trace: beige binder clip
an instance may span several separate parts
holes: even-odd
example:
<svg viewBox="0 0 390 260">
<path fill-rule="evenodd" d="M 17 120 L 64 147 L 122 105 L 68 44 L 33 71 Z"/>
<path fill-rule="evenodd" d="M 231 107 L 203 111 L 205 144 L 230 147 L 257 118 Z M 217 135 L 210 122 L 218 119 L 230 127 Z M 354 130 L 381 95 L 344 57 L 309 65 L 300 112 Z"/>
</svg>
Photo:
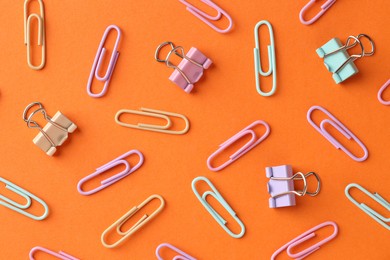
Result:
<svg viewBox="0 0 390 260">
<path fill-rule="evenodd" d="M 23 114 L 23 118 L 29 128 L 38 128 L 40 132 L 33 140 L 33 143 L 43 150 L 47 155 L 51 156 L 57 151 L 56 147 L 62 145 L 68 137 L 68 133 L 74 132 L 77 126 L 58 110 L 52 118 L 48 116 L 45 110 L 40 102 L 33 102 L 26 107 Z M 37 122 L 32 120 L 35 114 L 39 112 L 43 114 L 44 118 L 48 123 L 42 128 Z M 34 107 L 38 107 L 28 116 L 27 115 L 29 110 Z"/>
</svg>

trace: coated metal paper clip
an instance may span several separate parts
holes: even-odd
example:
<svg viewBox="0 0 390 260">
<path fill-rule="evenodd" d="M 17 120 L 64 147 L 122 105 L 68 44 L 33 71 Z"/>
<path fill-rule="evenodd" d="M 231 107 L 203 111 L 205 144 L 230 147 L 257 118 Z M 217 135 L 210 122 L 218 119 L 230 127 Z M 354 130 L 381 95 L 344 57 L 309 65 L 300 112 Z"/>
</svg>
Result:
<svg viewBox="0 0 390 260">
<path fill-rule="evenodd" d="M 151 220 L 158 214 L 161 212 L 165 205 L 164 199 L 159 195 L 152 195 L 139 205 L 134 207 L 119 219 L 115 222 L 103 232 L 101 237 L 101 241 L 104 247 L 109 248 L 113 248 L 124 242 L 124 241 L 139 229 Z M 161 203 L 157 210 L 150 214 L 146 214 L 141 217 L 130 229 L 124 232 L 121 229 L 128 219 L 129 219 L 140 209 L 154 199 L 158 199 Z M 123 237 L 113 244 L 109 244 L 105 241 L 105 237 L 107 233 L 114 229 L 116 227 L 116 232 Z"/>
<path fill-rule="evenodd" d="M 79 259 L 68 254 L 64 252 L 60 251 L 59 252 L 59 253 L 54 252 L 45 248 L 38 246 L 33 248 L 32 248 L 29 254 L 29 256 L 30 260 L 35 260 L 34 255 L 35 252 L 37 251 L 41 251 L 46 253 L 59 259 L 66 260 L 79 260 Z"/>
<path fill-rule="evenodd" d="M 313 23 L 319 19 L 336 1 L 337 0 L 329 0 L 324 3 L 321 7 L 321 11 L 318 13 L 311 19 L 307 21 L 303 17 L 308 9 L 318 1 L 319 0 L 310 0 L 301 10 L 299 16 L 300 20 L 302 24 L 309 25 Z"/>
<path fill-rule="evenodd" d="M 367 195 L 378 203 L 382 206 L 388 211 L 390 212 L 390 203 L 387 201 L 377 193 L 371 193 L 364 188 L 358 184 L 354 183 L 347 185 L 346 189 L 345 190 L 345 194 L 349 200 L 362 210 L 368 215 L 388 230 L 390 230 L 390 225 L 385 223 L 390 223 L 390 217 L 386 218 L 368 206 L 366 204 L 357 202 L 350 194 L 349 191 L 353 187 L 358 189 Z"/>
<path fill-rule="evenodd" d="M 330 142 L 336 149 L 340 149 L 346 153 L 349 157 L 356 161 L 361 162 L 366 160 L 368 156 L 368 151 L 365 145 L 346 127 L 336 118 L 328 111 L 320 106 L 312 106 L 308 111 L 307 116 L 307 120 L 314 128 L 316 130 Z M 354 155 L 344 146 L 333 137 L 328 132 L 325 128 L 326 123 L 330 125 L 336 129 L 349 140 L 352 138 L 362 149 L 364 151 L 364 155 L 362 157 L 358 157 Z M 311 115 L 314 110 L 319 110 L 326 114 L 330 119 L 326 119 L 322 120 L 319 126 L 314 123 L 311 118 Z"/>
<path fill-rule="evenodd" d="M 189 120 L 183 115 L 175 113 L 152 109 L 146 108 L 140 108 L 140 111 L 136 110 L 132 110 L 124 109 L 118 111 L 115 116 L 115 122 L 120 125 L 126 127 L 157 132 L 170 134 L 174 134 L 178 135 L 187 133 L 189 129 L 190 125 L 189 124 Z M 135 124 L 124 123 L 119 119 L 122 114 L 133 114 L 147 116 L 156 118 L 160 118 L 166 120 L 166 125 L 154 125 L 141 123 Z M 183 130 L 169 130 L 172 125 L 172 121 L 169 116 L 173 117 L 177 117 L 183 119 L 185 123 L 185 126 Z"/>
<path fill-rule="evenodd" d="M 23 113 L 23 119 L 27 124 L 28 128 L 36 128 L 41 132 L 33 139 L 33 143 L 43 150 L 47 155 L 51 156 L 55 153 L 57 149 L 56 147 L 62 145 L 68 137 L 68 133 L 74 132 L 77 128 L 77 126 L 58 110 L 52 118 L 47 115 L 46 111 L 43 106 L 40 102 L 33 102 L 26 107 Z M 48 123 L 42 128 L 37 122 L 32 119 L 36 113 L 42 113 L 44 118 Z M 38 107 L 28 116 L 28 112 L 32 107 Z"/>
<path fill-rule="evenodd" d="M 332 221 L 327 221 L 305 232 L 292 240 L 283 246 L 279 249 L 271 256 L 271 260 L 275 260 L 276 257 L 283 251 L 287 249 L 287 253 L 289 257 L 300 260 L 303 259 L 317 250 L 324 244 L 328 242 L 337 236 L 338 232 L 338 227 L 336 223 Z M 328 237 L 308 248 L 298 253 L 294 254 L 290 252 L 294 249 L 293 248 L 306 241 L 316 236 L 315 231 L 316 231 L 325 226 L 334 226 L 334 232 Z"/>
<path fill-rule="evenodd" d="M 101 41 L 98 48 L 94 61 L 90 74 L 87 85 L 87 91 L 88 95 L 92 97 L 97 98 L 101 97 L 106 94 L 113 73 L 119 56 L 118 48 L 121 37 L 121 31 L 119 27 L 115 25 L 111 25 L 106 28 Z M 105 56 L 106 50 L 104 46 L 107 38 L 111 30 L 117 30 L 117 37 L 107 70 L 104 76 L 102 78 L 99 74 Z M 98 80 L 104 83 L 104 87 L 100 93 L 93 93 L 91 88 L 94 76 Z"/>
<path fill-rule="evenodd" d="M 136 150 L 130 150 L 117 158 L 98 168 L 97 168 L 95 172 L 87 176 L 79 181 L 77 188 L 80 194 L 85 195 L 90 195 L 95 193 L 107 187 L 124 178 L 132 173 L 142 166 L 144 160 L 144 156 L 140 151 Z M 87 191 L 82 191 L 82 185 L 87 181 L 121 164 L 122 164 L 126 167 L 123 171 L 102 181 L 101 180 L 101 185 L 91 190 Z M 125 158 L 136 153 L 139 157 L 139 162 L 132 168 L 129 163 L 123 158 Z"/>
<path fill-rule="evenodd" d="M 4 183 L 5 184 L 5 188 L 12 191 L 21 196 L 26 200 L 26 204 L 21 204 L 10 199 L 0 194 L 0 205 L 2 205 L 8 208 L 28 217 L 35 220 L 41 220 L 45 219 L 48 215 L 49 211 L 47 204 L 42 200 L 24 189 L 1 177 L 0 178 L 0 182 Z M 45 211 L 41 216 L 36 216 L 26 211 L 31 205 L 32 200 L 31 199 L 31 198 L 38 202 L 39 203 L 44 207 Z"/>
<path fill-rule="evenodd" d="M 238 218 L 236 213 L 234 211 L 224 199 L 215 187 L 206 177 L 201 176 L 195 178 L 192 182 L 192 189 L 194 193 L 199 200 L 205 208 L 212 216 L 217 222 L 231 237 L 236 238 L 241 238 L 245 233 L 245 227 L 242 221 Z M 241 232 L 237 234 L 232 232 L 227 226 L 227 221 L 223 219 L 223 218 L 207 201 L 207 197 L 209 195 L 215 198 L 228 212 L 235 220 L 241 228 Z M 207 183 L 211 189 L 207 191 L 200 195 L 196 188 L 196 183 L 199 181 L 203 181 Z"/>
<path fill-rule="evenodd" d="M 179 254 L 175 256 L 171 259 L 174 260 L 197 260 L 186 253 L 170 244 L 166 243 L 161 243 L 156 249 L 156 256 L 158 259 L 159 260 L 164 260 L 164 259 L 160 254 L 160 250 L 165 247 L 170 249 Z"/>
<path fill-rule="evenodd" d="M 276 62 L 275 55 L 274 38 L 272 26 L 268 21 L 262 20 L 256 24 L 254 29 L 255 39 L 254 57 L 255 70 L 256 88 L 258 93 L 263 96 L 270 96 L 274 94 L 276 90 L 276 84 L 277 86 L 276 77 Z M 269 68 L 267 72 L 264 72 L 261 65 L 260 54 L 259 31 L 259 27 L 264 24 L 268 27 L 270 38 L 270 45 L 268 45 Z M 260 79 L 259 75 L 266 77 L 272 75 L 273 79 L 273 83 L 272 88 L 269 92 L 263 92 L 260 87 Z"/>
<path fill-rule="evenodd" d="M 27 14 L 28 10 L 28 5 L 31 0 L 25 0 L 24 5 L 24 43 L 27 47 L 27 63 L 30 68 L 34 70 L 38 70 L 42 69 L 45 65 L 46 61 L 46 54 L 45 31 L 45 24 L 44 9 L 44 5 L 42 0 L 37 0 L 39 4 L 41 14 L 39 15 L 35 13 L 29 15 Z M 37 20 L 38 26 L 38 46 L 42 46 L 41 49 L 42 55 L 41 53 L 41 64 L 36 66 L 32 64 L 31 55 L 31 37 L 30 31 L 31 23 L 34 18 L 38 19 Z"/>
<path fill-rule="evenodd" d="M 390 85 L 390 78 L 380 89 L 377 96 L 380 103 L 384 105 L 390 105 L 390 100 L 388 101 L 384 100 L 382 97 L 383 93 Z"/>
<path fill-rule="evenodd" d="M 217 11 L 217 15 L 213 16 L 207 14 L 194 6 L 187 1 L 185 0 L 178 0 L 185 5 L 187 10 L 210 27 L 216 31 L 220 33 L 225 33 L 230 32 L 233 26 L 233 22 L 232 19 L 229 14 L 217 5 L 210 0 L 202 0 L 200 1 L 204 3 L 216 11 Z M 221 19 L 222 15 L 223 15 L 228 19 L 229 23 L 228 27 L 225 29 L 221 29 L 215 26 L 212 22 L 213 21 L 217 21 Z"/>
<path fill-rule="evenodd" d="M 230 138 L 219 146 L 218 150 L 213 153 L 207 160 L 207 165 L 210 170 L 214 171 L 218 171 L 223 169 L 248 152 L 263 141 L 270 133 L 270 129 L 269 125 L 265 122 L 260 120 L 257 120 Z M 210 164 L 214 157 L 215 157 L 233 143 L 240 139 L 246 135 L 251 135 L 252 138 L 243 146 L 232 155 L 230 156 L 228 161 L 217 167 L 214 167 Z M 257 137 L 256 132 L 251 129 L 257 125 L 262 125 L 266 128 L 266 132 L 260 137 Z"/>
</svg>

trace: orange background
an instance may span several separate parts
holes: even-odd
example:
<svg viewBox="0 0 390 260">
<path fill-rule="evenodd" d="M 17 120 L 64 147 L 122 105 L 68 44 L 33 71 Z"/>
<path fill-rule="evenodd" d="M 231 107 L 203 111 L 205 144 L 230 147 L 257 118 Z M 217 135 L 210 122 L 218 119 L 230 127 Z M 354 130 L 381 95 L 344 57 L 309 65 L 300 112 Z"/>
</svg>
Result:
<svg viewBox="0 0 390 260">
<path fill-rule="evenodd" d="M 154 250 L 160 243 L 169 242 L 198 259 L 269 259 L 274 251 L 296 236 L 324 221 L 333 220 L 339 225 L 339 235 L 308 258 L 313 259 L 389 259 L 389 232 L 366 215 L 345 197 L 344 190 L 347 184 L 355 182 L 389 199 L 390 170 L 389 149 L 390 108 L 377 102 L 376 93 L 389 77 L 390 36 L 387 32 L 389 1 L 338 1 L 314 25 L 306 26 L 299 23 L 298 14 L 307 1 L 216 1 L 234 20 L 234 29 L 226 35 L 217 33 L 184 9 L 179 1 L 118 1 L 89 0 L 45 1 L 46 21 L 47 63 L 42 71 L 33 71 L 26 65 L 26 48 L 23 43 L 23 1 L 3 1 L 1 17 L 0 95 L 1 141 L 1 176 L 37 195 L 50 206 L 49 217 L 42 221 L 34 221 L 4 207 L 0 208 L 1 259 L 26 259 L 31 248 L 38 245 L 57 251 L 61 250 L 83 259 L 154 259 Z M 298 198 L 296 207 L 269 209 L 264 167 L 291 163 L 295 172 L 316 171 L 320 176 L 323 186 L 319 196 Z M 374 56 L 357 60 L 358 74 L 341 85 L 336 85 L 315 50 L 334 37 L 339 37 L 344 43 L 347 36 L 366 32 L 374 40 L 377 48 Z M 214 62 L 195 86 L 196 92 L 188 95 L 168 80 L 172 70 L 153 59 L 155 49 L 160 43 L 168 40 L 188 50 L 194 45 Z M 41 101 L 50 116 L 59 110 L 79 126 L 54 157 L 49 157 L 32 143 L 36 130 L 27 128 L 22 119 L 23 108 L 33 101 Z M 370 154 L 367 162 L 357 163 L 336 149 L 309 125 L 305 113 L 313 105 L 321 105 L 329 110 L 366 144 Z M 124 34 L 119 49 L 120 55 L 107 95 L 97 100 L 86 94 L 86 84 L 98 45 L 105 29 L 109 24 L 117 24 Z M 192 124 L 188 135 L 176 136 L 124 128 L 114 123 L 114 115 L 120 108 L 135 109 L 146 107 L 185 114 Z M 264 19 L 269 20 L 274 30 L 276 51 L 278 89 L 273 97 L 263 97 L 256 93 L 254 78 L 253 53 L 254 42 L 253 29 L 256 23 Z M 259 118 L 269 123 L 272 132 L 265 141 L 226 169 L 216 173 L 207 169 L 206 159 L 223 141 Z M 134 206 L 139 204 L 152 194 L 161 194 L 166 201 L 166 207 L 160 214 L 116 249 L 106 249 L 101 245 L 100 236 L 105 229 Z M 208 177 L 245 224 L 247 230 L 243 239 L 234 239 L 227 235 L 202 206 L 191 190 L 191 181 L 198 176 Z M 131 149 L 138 149 L 145 155 L 145 163 L 140 169 L 119 182 L 91 196 L 81 196 L 76 189 L 78 181 L 102 165 Z M 265 28 L 262 28 L 262 59 L 267 62 Z M 3 185 L 0 193 L 10 195 Z M 151 213 L 157 203 L 147 206 Z M 267 78 L 262 84 L 272 84 Z M 285 252 L 279 259 L 287 259 Z M 389 217 L 383 208 L 379 211 Z"/>
</svg>

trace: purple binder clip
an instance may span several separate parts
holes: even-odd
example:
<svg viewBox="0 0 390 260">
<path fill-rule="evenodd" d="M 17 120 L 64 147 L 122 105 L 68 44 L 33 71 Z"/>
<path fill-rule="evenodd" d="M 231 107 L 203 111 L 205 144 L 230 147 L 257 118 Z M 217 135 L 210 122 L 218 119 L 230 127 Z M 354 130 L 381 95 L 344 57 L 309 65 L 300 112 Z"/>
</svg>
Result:
<svg viewBox="0 0 390 260">
<path fill-rule="evenodd" d="M 194 83 L 198 82 L 203 75 L 203 71 L 209 68 L 212 63 L 212 61 L 208 58 L 196 48 L 192 47 L 186 55 L 182 46 L 177 46 L 176 48 L 172 42 L 164 42 L 157 47 L 155 54 L 155 59 L 159 62 L 165 62 L 167 66 L 174 69 L 174 70 L 169 79 L 181 88 L 187 93 L 191 92 L 194 86 Z M 167 45 L 171 45 L 171 49 L 167 55 L 165 59 L 160 59 L 159 54 L 162 48 Z M 170 60 L 172 53 L 182 58 L 181 62 L 177 66 L 173 64 Z"/>
<path fill-rule="evenodd" d="M 271 179 L 267 182 L 268 191 L 272 197 L 269 200 L 269 207 L 274 208 L 292 206 L 296 206 L 295 195 L 302 196 L 306 194 L 313 196 L 317 195 L 320 192 L 321 182 L 317 174 L 313 172 L 311 172 L 304 174 L 300 172 L 293 174 L 291 165 L 280 165 L 282 166 L 266 167 L 266 176 Z M 318 182 L 316 191 L 312 193 L 307 191 L 307 183 L 306 179 L 311 175 L 314 175 Z M 304 185 L 303 190 L 296 191 L 294 187 L 294 180 L 302 180 Z"/>
</svg>

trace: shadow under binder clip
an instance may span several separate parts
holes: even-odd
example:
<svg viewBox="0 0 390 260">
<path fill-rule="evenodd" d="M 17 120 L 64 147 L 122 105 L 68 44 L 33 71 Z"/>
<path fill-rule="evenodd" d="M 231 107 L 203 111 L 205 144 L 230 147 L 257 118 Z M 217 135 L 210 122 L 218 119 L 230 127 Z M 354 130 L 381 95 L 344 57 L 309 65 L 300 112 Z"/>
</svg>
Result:
<svg viewBox="0 0 390 260">
<path fill-rule="evenodd" d="M 310 0 L 301 10 L 299 16 L 301 23 L 305 25 L 309 25 L 313 23 L 319 19 L 336 1 L 337 0 L 327 0 L 321 7 L 321 11 L 318 13 L 311 19 L 307 21 L 303 17 L 308 9 L 318 1 L 319 0 Z"/>
<path fill-rule="evenodd" d="M 370 207 L 363 203 L 358 202 L 350 195 L 349 190 L 352 188 L 357 188 L 382 206 L 388 211 L 390 212 L 390 203 L 387 201 L 377 193 L 373 193 L 373 194 L 358 184 L 354 183 L 347 185 L 345 189 L 345 194 L 350 201 L 362 210 L 368 215 L 388 230 L 390 230 L 390 217 L 386 218 L 382 215 L 377 212 Z"/>
<path fill-rule="evenodd" d="M 29 254 L 29 256 L 30 260 L 35 260 L 34 255 L 35 252 L 40 251 L 44 252 L 59 259 L 66 260 L 79 260 L 79 259 L 70 255 L 66 253 L 61 251 L 57 253 L 42 247 L 38 246 L 33 248 L 32 248 Z"/>
<path fill-rule="evenodd" d="M 107 187 L 124 178 L 134 172 L 141 167 L 144 161 L 144 156 L 140 151 L 136 150 L 130 150 L 117 158 L 98 168 L 97 168 L 95 172 L 85 177 L 78 182 L 77 188 L 80 194 L 85 195 L 90 195 L 95 193 Z M 101 185 L 91 190 L 87 191 L 82 191 L 82 185 L 87 181 L 121 164 L 122 164 L 126 167 L 123 171 L 102 181 L 101 180 Z M 133 154 L 137 154 L 140 158 L 138 163 L 132 168 L 129 163 L 124 159 Z"/>
<path fill-rule="evenodd" d="M 186 55 L 182 46 L 177 46 L 175 47 L 173 43 L 168 41 L 163 43 L 158 46 L 155 52 L 155 57 L 156 61 L 160 62 L 164 62 L 169 68 L 173 68 L 174 70 L 169 79 L 177 85 L 187 93 L 190 93 L 193 89 L 195 83 L 198 82 L 203 75 L 204 70 L 209 68 L 212 63 L 212 61 L 196 48 L 192 47 Z M 171 48 L 165 59 L 160 59 L 159 56 L 161 49 L 169 44 Z M 177 66 L 172 63 L 169 58 L 174 54 L 181 58 L 181 62 Z"/>
<path fill-rule="evenodd" d="M 313 172 L 311 172 L 304 174 L 300 172 L 292 174 L 292 169 L 291 165 L 282 165 L 280 166 L 266 167 L 266 174 L 267 178 L 271 178 L 267 184 L 269 194 L 270 193 L 271 197 L 269 200 L 269 207 L 274 208 L 290 206 L 295 206 L 296 204 L 295 195 L 300 196 L 308 195 L 311 196 L 315 196 L 319 193 L 321 186 L 321 182 L 317 174 Z M 313 174 L 317 181 L 317 188 L 315 192 L 307 192 L 308 186 L 306 179 Z M 304 184 L 303 186 L 303 190 L 297 191 L 295 190 L 294 185 L 294 180 L 302 180 Z"/>
<path fill-rule="evenodd" d="M 377 96 L 380 103 L 384 105 L 390 105 L 390 100 L 388 101 L 384 100 L 382 96 L 384 91 L 388 88 L 389 88 L 390 84 L 390 78 L 380 89 Z"/>
<path fill-rule="evenodd" d="M 192 189 L 195 195 L 205 208 L 212 216 L 217 222 L 231 237 L 236 238 L 241 238 L 245 233 L 245 226 L 234 211 L 229 205 L 211 182 L 205 177 L 201 176 L 195 178 L 192 182 Z M 207 201 L 207 196 L 211 196 L 215 198 L 228 212 L 231 216 L 238 224 L 241 228 L 241 232 L 237 234 L 232 232 L 227 226 L 227 221 L 223 219 L 223 218 Z M 196 184 L 200 181 L 206 182 L 211 189 L 207 191 L 200 195 L 196 188 Z"/>
<path fill-rule="evenodd" d="M 41 132 L 33 139 L 33 143 L 43 150 L 47 155 L 51 156 L 55 153 L 57 149 L 56 147 L 62 145 L 68 137 L 68 133 L 73 133 L 77 128 L 77 126 L 58 110 L 52 118 L 48 116 L 45 110 L 40 102 L 33 102 L 26 107 L 23 113 L 23 119 L 27 124 L 28 128 L 36 128 Z M 31 119 L 38 113 L 42 113 L 43 117 L 48 123 L 42 128 L 37 122 Z M 35 106 L 37 107 L 28 117 L 28 111 Z"/>
<path fill-rule="evenodd" d="M 176 252 L 179 255 L 177 255 L 172 258 L 172 260 L 197 260 L 181 250 L 170 244 L 166 243 L 162 243 L 156 248 L 156 252 L 155 253 L 158 260 L 164 260 L 164 259 L 160 254 L 160 250 L 165 247 L 170 249 Z"/>
<path fill-rule="evenodd" d="M 337 84 L 342 82 L 352 76 L 359 72 L 353 61 L 366 56 L 372 56 L 375 51 L 375 46 L 373 41 L 368 35 L 364 34 L 360 34 L 357 36 L 349 36 L 344 46 L 338 38 L 333 38 L 324 45 L 316 50 L 319 57 L 324 59 L 324 63 L 326 68 L 333 74 L 333 78 Z M 347 50 L 357 45 L 360 45 L 361 53 L 357 54 L 350 55 Z M 366 38 L 370 43 L 371 47 L 371 51 L 369 52 L 366 51 L 360 38 Z"/>
<path fill-rule="evenodd" d="M 101 237 L 101 241 L 104 247 L 109 248 L 114 248 L 122 243 L 139 229 L 151 220 L 158 214 L 161 212 L 165 205 L 164 199 L 159 195 L 152 195 L 139 205 L 134 207 L 119 219 L 115 222 L 103 232 Z M 151 214 L 146 214 L 141 217 L 131 228 L 126 231 L 121 230 L 126 221 L 132 217 L 139 209 L 143 207 L 154 199 L 158 199 L 161 203 L 159 207 Z M 115 228 L 117 233 L 122 236 L 118 241 L 112 244 L 107 244 L 105 238 L 107 233 Z"/>
</svg>

